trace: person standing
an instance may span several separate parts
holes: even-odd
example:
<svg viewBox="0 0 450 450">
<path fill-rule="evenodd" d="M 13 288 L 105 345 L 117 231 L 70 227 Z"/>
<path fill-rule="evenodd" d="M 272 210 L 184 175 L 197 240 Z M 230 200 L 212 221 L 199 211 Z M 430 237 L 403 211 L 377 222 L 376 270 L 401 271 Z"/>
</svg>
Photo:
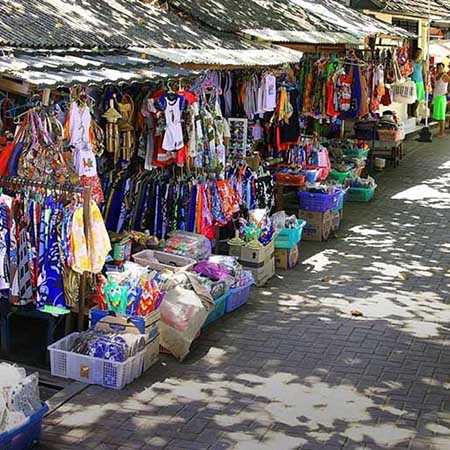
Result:
<svg viewBox="0 0 450 450">
<path fill-rule="evenodd" d="M 432 117 L 439 123 L 439 132 L 438 137 L 445 137 L 445 127 L 447 104 L 447 99 L 448 85 L 450 81 L 450 77 L 445 71 L 445 65 L 442 63 L 438 63 L 436 67 L 436 76 L 434 88 L 433 93 L 433 113 Z"/>
<path fill-rule="evenodd" d="M 411 78 L 415 82 L 416 86 L 417 96 L 417 104 L 421 103 L 426 101 L 426 94 L 424 81 L 425 77 L 424 76 L 425 72 L 423 58 L 423 52 L 421 48 L 417 48 L 415 52 L 414 57 L 413 72 Z"/>
</svg>

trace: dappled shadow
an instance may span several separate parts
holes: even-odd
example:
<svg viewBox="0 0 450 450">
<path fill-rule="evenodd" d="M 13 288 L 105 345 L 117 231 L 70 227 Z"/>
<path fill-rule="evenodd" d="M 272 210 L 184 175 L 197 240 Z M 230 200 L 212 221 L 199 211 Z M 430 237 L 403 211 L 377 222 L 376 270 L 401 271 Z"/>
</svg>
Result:
<svg viewBox="0 0 450 450">
<path fill-rule="evenodd" d="M 213 48 L 217 47 L 234 48 L 245 48 L 250 46 L 235 36 L 220 33 L 171 12 L 166 11 L 143 1 L 116 0 L 108 2 L 100 0 L 42 0 L 38 1 L 26 0 L 0 0 L 0 42 L 4 45 L 35 48 L 65 48 L 69 47 L 82 48 L 124 48 L 134 46 L 162 48 Z"/>
<path fill-rule="evenodd" d="M 302 243 L 302 264 L 295 270 L 278 274 L 268 287 L 254 290 L 249 304 L 210 327 L 194 345 L 188 359 L 181 364 L 168 357 L 120 393 L 90 386 L 46 419 L 43 448 L 114 448 L 221 449 L 259 449 L 422 448 L 447 449 L 450 432 L 450 379 L 448 279 L 450 258 L 448 218 L 450 213 L 441 194 L 448 192 L 449 186 L 444 181 L 450 171 L 446 149 L 434 145 L 423 152 L 419 149 L 396 170 L 388 171 L 380 176 L 378 198 L 370 205 L 347 205 L 346 210 L 346 227 L 338 239 L 325 243 Z M 435 197 L 400 196 L 417 185 L 426 185 L 441 193 Z M 351 317 L 354 308 L 362 313 L 363 317 Z"/>
</svg>

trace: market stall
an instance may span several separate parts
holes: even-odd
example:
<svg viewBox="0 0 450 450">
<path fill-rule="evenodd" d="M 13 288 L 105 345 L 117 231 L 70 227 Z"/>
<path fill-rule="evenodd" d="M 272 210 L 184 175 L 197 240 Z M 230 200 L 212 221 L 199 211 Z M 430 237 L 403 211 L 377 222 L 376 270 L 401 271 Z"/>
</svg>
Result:
<svg viewBox="0 0 450 450">
<path fill-rule="evenodd" d="M 380 117 L 380 105 L 392 69 L 395 77 L 401 53 L 362 55 L 344 48 L 339 52 L 304 56 L 296 50 L 265 43 L 237 42 L 236 47 L 224 47 L 201 49 L 168 48 L 137 45 L 130 50 L 46 51 L 44 57 L 25 50 L 0 58 L 1 120 L 3 139 L 0 155 L 4 236 L 4 283 L 6 314 L 2 311 L 2 342 L 9 351 L 12 315 L 19 313 L 49 319 L 48 345 L 52 374 L 120 389 L 154 365 L 161 351 L 183 360 L 204 328 L 247 303 L 253 286 L 264 287 L 278 270 L 292 270 L 298 262 L 302 240 L 325 241 L 336 235 L 343 218 L 344 201 L 370 201 L 376 191 L 375 181 L 367 175 L 374 137 L 343 139 L 343 121 L 377 116 L 377 138 L 387 129 L 398 142 L 396 118 Z M 77 315 L 78 333 L 73 333 L 73 315 Z"/>
</svg>

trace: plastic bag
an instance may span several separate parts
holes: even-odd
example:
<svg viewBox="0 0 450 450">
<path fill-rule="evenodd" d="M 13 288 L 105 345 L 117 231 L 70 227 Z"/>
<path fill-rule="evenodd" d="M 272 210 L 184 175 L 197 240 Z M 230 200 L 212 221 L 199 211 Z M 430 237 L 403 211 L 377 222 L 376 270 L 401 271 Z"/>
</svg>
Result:
<svg viewBox="0 0 450 450">
<path fill-rule="evenodd" d="M 285 211 L 280 211 L 275 213 L 274 213 L 271 218 L 276 233 L 284 229 L 287 217 Z"/>
<path fill-rule="evenodd" d="M 199 332 L 214 305 L 213 300 L 208 291 L 199 281 L 195 275 L 187 273 L 181 273 L 175 275 L 172 281 L 173 286 L 166 294 L 160 308 L 161 319 L 160 324 L 160 341 L 162 346 L 178 359 L 181 361 L 188 355 L 191 344 Z M 188 289 L 183 284 L 186 280 L 187 277 L 193 289 Z"/>
<path fill-rule="evenodd" d="M 200 261 L 208 258 L 212 254 L 211 243 L 205 236 L 193 233 L 181 231 L 175 231 L 169 235 L 164 251 L 169 253 L 187 257 Z"/>
</svg>

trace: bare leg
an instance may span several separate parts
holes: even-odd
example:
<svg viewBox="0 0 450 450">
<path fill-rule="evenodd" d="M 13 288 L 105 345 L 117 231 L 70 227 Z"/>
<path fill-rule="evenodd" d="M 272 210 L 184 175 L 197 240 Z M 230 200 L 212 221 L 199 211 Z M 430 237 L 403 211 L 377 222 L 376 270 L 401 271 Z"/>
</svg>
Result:
<svg viewBox="0 0 450 450">
<path fill-rule="evenodd" d="M 439 132 L 438 137 L 444 137 L 445 135 L 445 120 L 441 121 L 439 121 Z"/>
</svg>

